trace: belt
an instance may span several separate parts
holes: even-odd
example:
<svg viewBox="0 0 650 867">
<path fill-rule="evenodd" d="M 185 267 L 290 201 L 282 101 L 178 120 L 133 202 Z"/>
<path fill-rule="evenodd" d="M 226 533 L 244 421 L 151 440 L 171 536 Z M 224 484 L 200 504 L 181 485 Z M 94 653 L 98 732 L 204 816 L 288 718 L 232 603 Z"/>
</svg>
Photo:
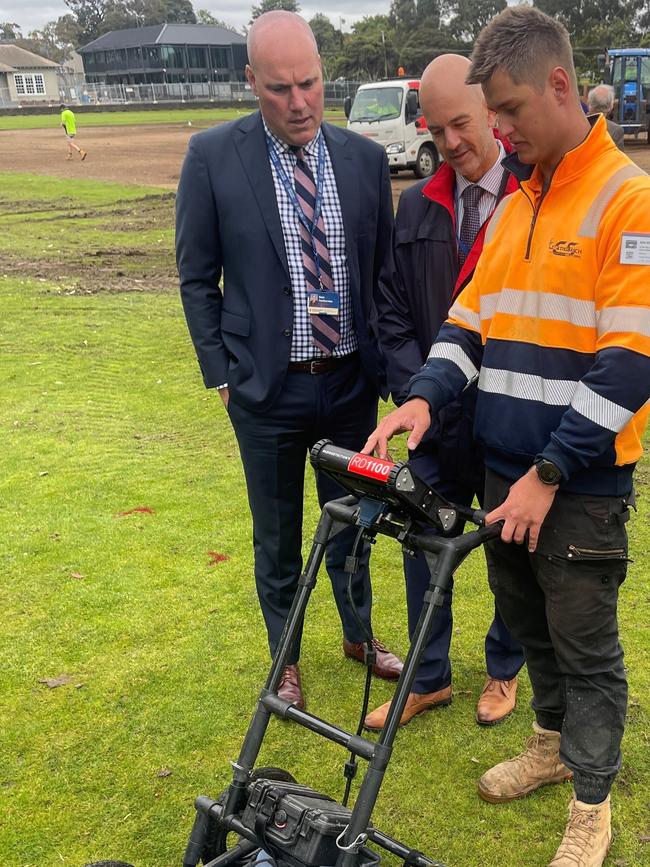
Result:
<svg viewBox="0 0 650 867">
<path fill-rule="evenodd" d="M 341 357 L 323 357 L 302 361 L 289 362 L 288 369 L 289 372 L 298 372 L 316 375 L 329 372 L 357 358 L 359 352 L 354 352 Z"/>
</svg>

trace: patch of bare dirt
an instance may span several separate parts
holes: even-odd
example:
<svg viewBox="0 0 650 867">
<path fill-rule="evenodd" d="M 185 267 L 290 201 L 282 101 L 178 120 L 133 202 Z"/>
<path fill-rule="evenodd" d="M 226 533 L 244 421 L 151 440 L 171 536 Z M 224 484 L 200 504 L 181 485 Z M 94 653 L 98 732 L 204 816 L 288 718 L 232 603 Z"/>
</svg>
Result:
<svg viewBox="0 0 650 867">
<path fill-rule="evenodd" d="M 38 280 L 57 285 L 64 294 L 84 294 L 88 295 L 104 292 L 162 292 L 177 291 L 178 279 L 173 256 L 160 254 L 158 258 L 166 260 L 153 264 L 149 251 L 128 251 L 129 258 L 141 258 L 140 267 L 125 269 L 120 263 L 125 254 L 124 250 L 92 252 L 80 261 L 70 262 L 28 259 L 0 252 L 0 275 Z"/>
<path fill-rule="evenodd" d="M 21 205 L 20 213 L 12 209 L 12 203 L 0 195 L 0 217 L 10 214 L 12 231 L 23 222 L 31 231 L 37 223 L 53 224 L 69 222 L 73 234 L 78 226 L 82 234 L 88 227 L 87 221 L 93 221 L 88 236 L 93 241 L 84 249 L 75 251 L 74 256 L 50 243 L 46 253 L 27 255 L 23 252 L 13 252 L 10 246 L 0 253 L 0 274 L 33 279 L 55 284 L 57 290 L 70 294 L 91 294 L 101 292 L 177 291 L 178 281 L 172 244 L 137 244 L 137 239 L 144 231 L 169 229 L 173 226 L 175 193 L 162 191 L 131 199 L 121 199 L 108 204 L 87 208 L 70 198 L 42 201 L 35 199 Z M 126 244 L 136 242 L 135 246 L 110 245 L 105 242 L 111 237 L 102 233 L 125 233 Z M 55 237 L 52 228 L 48 228 L 49 237 Z"/>
<path fill-rule="evenodd" d="M 188 141 L 198 125 L 173 124 L 102 127 L 79 127 L 78 143 L 89 152 L 87 159 L 66 161 L 66 144 L 58 124 L 58 117 L 53 114 L 52 129 L 23 131 L 0 131 L 1 170 L 32 173 L 67 178 L 71 183 L 80 178 L 162 187 L 171 192 L 115 202 L 106 207 L 82 207 L 68 199 L 63 198 L 54 203 L 37 201 L 21 202 L 18 211 L 12 209 L 13 203 L 0 195 L 0 212 L 25 217 L 25 223 L 53 223 L 78 219 L 99 219 L 98 228 L 127 234 L 137 238 L 138 233 L 153 228 L 167 228 L 173 225 L 173 199 Z M 72 294 L 90 294 L 97 292 L 175 291 L 178 285 L 172 245 L 161 245 L 157 249 L 109 248 L 90 250 L 74 261 L 63 261 L 54 255 L 29 260 L 6 252 L 0 254 L 0 273 L 53 281 Z M 650 172 L 650 147 L 639 142 L 627 141 L 627 153 L 642 168 Z M 416 181 L 410 171 L 392 177 L 393 201 L 396 207 L 401 192 Z"/>
<path fill-rule="evenodd" d="M 2 171 L 21 171 L 73 179 L 81 177 L 117 181 L 121 183 L 151 185 L 176 190 L 183 158 L 190 138 L 198 129 L 197 123 L 190 127 L 185 124 L 162 124 L 104 127 L 84 127 L 82 116 L 77 137 L 78 142 L 88 153 L 87 160 L 66 161 L 66 143 L 58 123 L 58 116 L 52 115 L 52 129 L 0 131 L 0 151 L 2 155 Z M 650 171 L 650 147 L 628 138 L 626 145 L 628 155 L 644 170 Z M 416 180 L 409 171 L 392 178 L 394 197 Z"/>
<path fill-rule="evenodd" d="M 62 131 L 58 126 L 58 116 L 52 115 L 52 129 L 0 131 L 0 150 L 2 154 L 2 170 L 32 173 L 67 178 L 73 181 L 78 178 L 87 178 L 131 184 L 157 186 L 175 190 L 187 144 L 196 128 L 178 124 L 162 124 L 104 127 L 85 127 L 80 123 L 76 141 L 88 154 L 83 163 L 80 159 L 66 160 L 66 144 Z"/>
<path fill-rule="evenodd" d="M 63 221 L 73 219 L 95 219 L 104 217 L 108 219 L 107 228 L 111 231 L 120 230 L 126 225 L 131 228 L 151 228 L 153 221 L 157 228 L 173 225 L 173 204 L 175 200 L 175 192 L 169 192 L 140 197 L 135 199 L 117 200 L 106 205 L 89 208 L 81 206 L 68 197 L 60 199 L 55 202 L 35 200 L 21 203 L 20 209 L 15 208 L 12 201 L 4 198 L 0 194 L 0 215 L 9 214 L 14 218 L 14 224 L 19 221 L 15 217 L 25 217 L 24 222 L 32 225 L 37 223 Z M 169 208 L 161 208 L 161 203 L 169 203 Z M 125 218 L 125 222 L 121 222 L 116 218 Z"/>
</svg>

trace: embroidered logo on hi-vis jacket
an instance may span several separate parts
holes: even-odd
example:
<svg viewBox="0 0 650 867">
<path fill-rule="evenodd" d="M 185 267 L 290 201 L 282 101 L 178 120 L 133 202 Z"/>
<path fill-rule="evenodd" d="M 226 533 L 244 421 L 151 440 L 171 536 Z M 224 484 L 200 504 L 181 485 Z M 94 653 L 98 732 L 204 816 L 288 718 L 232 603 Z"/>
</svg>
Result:
<svg viewBox="0 0 650 867">
<path fill-rule="evenodd" d="M 549 243 L 549 249 L 553 255 L 565 257 L 569 257 L 580 258 L 582 254 L 582 248 L 577 242 L 573 241 L 561 240 L 555 241 L 551 240 Z"/>
<path fill-rule="evenodd" d="M 552 238 L 548 243 L 548 248 L 554 256 L 573 256 L 574 259 L 579 259 L 582 255 L 582 248 L 577 241 L 554 241 Z"/>
</svg>

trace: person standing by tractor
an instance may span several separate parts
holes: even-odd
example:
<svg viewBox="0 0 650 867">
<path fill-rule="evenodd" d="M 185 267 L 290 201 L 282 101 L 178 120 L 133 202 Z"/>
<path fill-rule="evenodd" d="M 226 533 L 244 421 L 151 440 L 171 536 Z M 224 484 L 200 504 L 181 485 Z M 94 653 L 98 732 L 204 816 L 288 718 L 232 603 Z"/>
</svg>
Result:
<svg viewBox="0 0 650 867">
<path fill-rule="evenodd" d="M 606 120 L 607 129 L 615 144 L 620 150 L 624 150 L 624 128 L 610 118 L 614 106 L 615 98 L 615 93 L 613 87 L 607 84 L 600 84 L 589 91 L 588 98 L 588 110 L 589 114 L 603 114 Z"/>
</svg>

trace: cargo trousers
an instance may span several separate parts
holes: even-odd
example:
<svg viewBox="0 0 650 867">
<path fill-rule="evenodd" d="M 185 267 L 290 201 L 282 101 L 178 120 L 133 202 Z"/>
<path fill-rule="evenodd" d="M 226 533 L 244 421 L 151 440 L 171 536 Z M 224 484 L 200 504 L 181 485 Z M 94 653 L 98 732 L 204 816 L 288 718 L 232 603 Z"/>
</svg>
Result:
<svg viewBox="0 0 650 867">
<path fill-rule="evenodd" d="M 489 581 L 502 617 L 513 637 L 522 644 L 533 690 L 532 706 L 539 726 L 561 732 L 560 758 L 573 772 L 576 798 L 587 803 L 601 803 L 607 796 L 621 764 L 621 746 L 627 703 L 627 685 L 617 619 L 618 590 L 626 576 L 628 547 L 625 524 L 629 517 L 629 497 L 566 493 L 559 490 L 541 528 L 537 549 L 531 555 L 526 546 L 494 540 L 485 546 Z M 486 477 L 485 505 L 489 512 L 505 500 L 512 482 L 488 469 Z"/>
</svg>

